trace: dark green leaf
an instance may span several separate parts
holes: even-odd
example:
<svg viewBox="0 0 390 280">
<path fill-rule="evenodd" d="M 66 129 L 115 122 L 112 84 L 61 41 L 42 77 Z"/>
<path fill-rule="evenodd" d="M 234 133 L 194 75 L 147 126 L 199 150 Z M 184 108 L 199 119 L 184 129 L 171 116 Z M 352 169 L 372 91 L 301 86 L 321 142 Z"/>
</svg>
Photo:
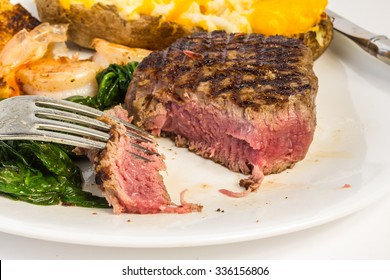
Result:
<svg viewBox="0 0 390 280">
<path fill-rule="evenodd" d="M 101 110 L 104 110 L 124 102 L 124 99 L 129 85 L 133 77 L 133 74 L 139 62 L 132 62 L 123 66 L 112 64 L 101 72 L 97 74 L 96 78 L 98 85 L 98 92 L 96 96 L 90 97 L 73 96 L 66 99 L 68 100 L 85 105 Z"/>
<path fill-rule="evenodd" d="M 66 100 L 70 101 L 84 105 L 97 109 L 101 109 L 99 107 L 99 104 L 97 104 L 97 100 L 96 96 L 82 97 L 84 96 L 72 96 L 66 99 Z"/>
<path fill-rule="evenodd" d="M 73 205 L 85 207 L 109 207 L 104 198 L 95 196 L 82 190 L 82 178 L 80 170 L 69 157 L 67 149 L 62 145 L 50 143 L 34 141 L 0 141 L 0 158 L 7 161 L 0 161 L 0 194 L 6 197 L 31 203 L 43 205 L 52 205 L 62 203 L 68 205 Z"/>
</svg>

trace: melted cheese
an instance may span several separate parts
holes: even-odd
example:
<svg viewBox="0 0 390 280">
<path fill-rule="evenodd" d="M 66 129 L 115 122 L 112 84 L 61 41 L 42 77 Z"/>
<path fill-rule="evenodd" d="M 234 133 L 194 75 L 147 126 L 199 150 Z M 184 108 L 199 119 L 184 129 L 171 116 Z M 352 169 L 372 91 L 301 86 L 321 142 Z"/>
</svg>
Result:
<svg viewBox="0 0 390 280">
<path fill-rule="evenodd" d="M 225 30 L 228 32 L 252 32 L 261 33 L 267 35 L 289 35 L 307 32 L 314 26 L 319 23 L 321 14 L 324 12 L 327 5 L 328 0 L 213 0 L 140 0 L 60 0 L 63 7 L 69 9 L 72 4 L 83 4 L 87 9 L 91 8 L 94 4 L 99 3 L 106 5 L 114 5 L 117 9 L 120 16 L 127 20 L 137 19 L 141 14 L 145 14 L 155 16 L 161 16 L 162 20 L 175 22 L 183 25 L 192 26 L 200 26 L 208 31 L 217 30 Z"/>
</svg>

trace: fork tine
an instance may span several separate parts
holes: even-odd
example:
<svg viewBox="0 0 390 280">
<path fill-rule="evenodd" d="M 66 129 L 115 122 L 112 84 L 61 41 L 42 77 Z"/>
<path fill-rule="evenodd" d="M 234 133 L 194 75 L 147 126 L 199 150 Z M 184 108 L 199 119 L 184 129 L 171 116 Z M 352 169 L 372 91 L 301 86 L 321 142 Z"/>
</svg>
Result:
<svg viewBox="0 0 390 280">
<path fill-rule="evenodd" d="M 34 125 L 38 130 L 43 130 L 63 132 L 81 136 L 86 137 L 92 138 L 96 140 L 107 142 L 109 139 L 109 134 L 95 129 L 93 129 L 79 125 L 62 121 L 47 119 L 40 118 Z"/>
<path fill-rule="evenodd" d="M 48 108 L 43 108 L 36 111 L 36 117 L 41 118 L 42 121 L 38 125 L 40 129 L 62 131 L 88 137 L 93 137 L 97 138 L 102 141 L 108 141 L 109 137 L 109 133 L 103 133 L 108 132 L 111 126 L 101 121 L 88 117 L 64 111 Z M 138 144 L 131 142 L 132 145 L 142 151 L 150 155 L 159 155 L 158 153 L 150 150 Z M 128 136 L 137 140 L 145 141 L 144 137 L 132 133 L 127 131 Z M 98 130 L 93 129 L 89 129 L 89 127 L 100 129 L 102 129 L 105 132 L 101 132 Z M 70 121 L 84 126 L 75 125 L 65 121 Z M 150 139 L 145 139 L 150 142 Z"/>
<path fill-rule="evenodd" d="M 104 142 L 93 140 L 86 138 L 69 134 L 66 134 L 53 131 L 41 131 L 38 133 L 33 133 L 35 132 L 28 133 L 9 135 L 2 135 L 0 140 L 27 140 L 51 142 L 67 145 L 76 146 L 89 149 L 94 148 L 103 149 L 107 143 Z"/>
<path fill-rule="evenodd" d="M 84 115 L 77 114 L 70 112 L 51 108 L 43 107 L 45 108 L 40 108 L 36 110 L 36 116 L 38 117 L 51 119 L 63 121 L 67 121 L 80 124 L 84 126 L 91 127 L 104 131 L 109 131 L 111 126 L 105 123 L 94 118 L 88 117 Z M 152 143 L 153 142 L 151 139 L 141 135 L 127 131 L 127 134 L 131 137 L 135 139 Z"/>
<path fill-rule="evenodd" d="M 8 98 L 0 103 L 0 140 L 34 140 L 52 142 L 86 148 L 89 149 L 93 148 L 104 149 L 110 137 L 108 132 L 112 126 L 95 118 L 102 117 L 104 113 L 89 107 L 68 101 L 53 99 L 41 96 L 20 96 L 18 97 Z M 157 151 L 151 150 L 141 144 L 146 142 L 155 143 L 154 139 L 146 132 L 133 125 L 120 120 L 109 115 L 108 117 L 122 123 L 131 129 L 126 131 L 130 139 L 129 143 L 137 149 L 136 153 L 130 152 L 134 157 L 149 162 L 147 155 L 160 155 Z"/>
<path fill-rule="evenodd" d="M 104 149 L 106 145 L 106 142 L 103 142 L 94 140 L 69 134 L 66 134 L 53 131 L 45 131 L 44 133 L 40 133 L 22 134 L 18 136 L 14 135 L 10 136 L 2 136 L 1 139 L 4 140 L 25 140 L 42 141 L 67 145 L 75 146 L 89 149 L 91 148 Z M 138 154 L 132 152 L 128 152 L 134 157 L 140 159 L 146 162 L 150 162 L 150 160 Z M 147 152 L 145 148 L 142 147 L 146 153 Z"/>
<path fill-rule="evenodd" d="M 90 107 L 73 102 L 65 100 L 59 99 L 55 99 L 47 98 L 40 95 L 36 100 L 36 104 L 42 106 L 46 106 L 61 109 L 67 111 L 76 112 L 83 115 L 96 118 L 103 116 L 104 112 L 98 110 Z M 110 118 L 124 125 L 124 126 L 137 134 L 144 136 L 150 142 L 149 138 L 153 136 L 134 125 L 129 123 L 114 116 L 110 116 Z"/>
<path fill-rule="evenodd" d="M 44 108 L 43 110 L 41 109 L 36 110 L 35 116 L 42 119 L 59 120 L 57 121 L 76 123 L 83 126 L 95 128 L 99 130 L 108 131 L 111 127 L 107 124 L 92 118 L 83 116 L 84 115 L 79 115 L 68 112 L 52 109 Z"/>
<path fill-rule="evenodd" d="M 59 120 L 48 119 L 40 118 L 39 121 L 34 124 L 38 130 L 43 130 L 49 132 L 64 132 L 79 136 L 80 139 L 83 139 L 83 137 L 93 138 L 92 141 L 101 141 L 105 144 L 109 139 L 109 134 L 98 130 L 66 122 Z M 133 146 L 149 155 L 159 155 L 159 153 L 150 150 L 134 142 L 130 142 L 132 146 Z M 137 155 L 140 158 L 145 159 L 143 156 Z M 68 135 L 59 133 L 57 136 L 64 135 Z M 100 121 L 92 120 L 98 123 Z M 39 117 L 40 113 L 36 116 Z"/>
</svg>

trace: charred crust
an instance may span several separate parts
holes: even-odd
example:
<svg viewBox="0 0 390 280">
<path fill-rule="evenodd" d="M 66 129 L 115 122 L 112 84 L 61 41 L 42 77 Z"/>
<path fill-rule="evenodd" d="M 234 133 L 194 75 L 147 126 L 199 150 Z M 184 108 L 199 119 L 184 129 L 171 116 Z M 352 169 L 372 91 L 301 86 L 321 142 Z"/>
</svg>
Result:
<svg viewBox="0 0 390 280">
<path fill-rule="evenodd" d="M 111 177 L 110 175 L 106 170 L 102 169 L 100 170 L 96 173 L 95 180 L 96 184 L 100 185 L 104 182 L 109 180 Z"/>
<path fill-rule="evenodd" d="M 250 108 L 258 112 L 263 106 L 278 105 L 289 102 L 291 97 L 305 98 L 317 90 L 317 80 L 312 70 L 313 59 L 310 51 L 301 40 L 279 36 L 265 36 L 258 34 L 229 34 L 223 31 L 215 31 L 211 33 L 199 32 L 188 37 L 179 39 L 167 49 L 153 53 L 142 61 L 138 67 L 132 86 L 144 95 L 162 102 L 167 94 L 178 102 L 185 102 L 191 94 L 197 95 L 202 94 L 208 101 L 223 102 L 227 100 L 242 108 Z"/>
<path fill-rule="evenodd" d="M 28 31 L 32 30 L 41 23 L 41 22 L 30 14 L 24 7 L 19 4 L 13 5 L 9 3 L 4 6 L 5 7 L 0 7 L 0 51 L 8 41 L 18 32 L 24 29 Z"/>
<path fill-rule="evenodd" d="M 23 29 L 30 31 L 41 23 L 38 19 L 34 18 L 30 13 L 19 4 L 15 4 L 12 10 L 8 10 L 3 12 L 2 11 L 4 18 L 9 19 L 2 22 L 1 25 L 4 25 L 5 29 L 12 30 L 13 34 Z"/>
</svg>

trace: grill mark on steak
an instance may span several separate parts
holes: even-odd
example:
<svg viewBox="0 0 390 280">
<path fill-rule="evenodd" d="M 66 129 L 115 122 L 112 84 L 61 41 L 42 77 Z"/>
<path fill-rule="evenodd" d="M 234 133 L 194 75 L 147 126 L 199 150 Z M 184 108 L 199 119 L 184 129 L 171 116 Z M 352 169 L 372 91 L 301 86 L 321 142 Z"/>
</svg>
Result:
<svg viewBox="0 0 390 280">
<path fill-rule="evenodd" d="M 197 33 L 185 38 L 179 39 L 166 50 L 153 53 L 142 61 L 137 68 L 127 94 L 125 102 L 128 110 L 134 114 L 136 124 L 157 135 L 161 133 L 176 137 L 176 143 L 187 146 L 196 153 L 226 166 L 232 170 L 252 175 L 247 179 L 240 184 L 249 191 L 258 188 L 264 175 L 282 171 L 304 158 L 312 141 L 316 123 L 315 100 L 318 86 L 317 79 L 312 69 L 313 61 L 310 50 L 299 40 L 277 36 L 266 37 L 259 34 L 228 34 L 222 31 L 216 31 L 211 33 Z"/>
<path fill-rule="evenodd" d="M 174 87 L 171 92 L 178 94 L 177 99 L 183 99 L 180 93 L 184 89 L 197 89 L 201 83 L 210 83 L 210 98 L 217 98 L 227 92 L 233 95 L 232 100 L 242 107 L 251 106 L 255 109 L 259 107 L 255 103 L 260 98 L 253 98 L 254 101 L 249 102 L 240 98 L 242 88 L 253 90 L 260 94 L 272 93 L 274 97 L 267 100 L 284 101 L 283 95 L 292 95 L 300 92 L 304 89 L 311 89 L 312 85 L 306 80 L 302 78 L 302 74 L 296 66 L 302 51 L 294 40 L 278 37 L 265 38 L 259 35 L 235 36 L 228 35 L 224 37 L 222 32 L 217 31 L 213 46 L 210 41 L 211 35 L 201 42 L 204 36 L 195 35 L 186 40 L 180 40 L 164 52 L 164 58 L 159 61 L 163 72 L 168 80 L 175 80 Z M 195 58 L 189 59 L 183 50 L 189 50 L 195 53 L 202 53 L 202 59 Z M 276 99 L 275 95 L 282 95 Z M 148 68 L 152 65 L 144 65 Z M 257 47 L 261 43 L 261 48 Z M 214 71 L 215 67 L 219 71 Z"/>
</svg>

